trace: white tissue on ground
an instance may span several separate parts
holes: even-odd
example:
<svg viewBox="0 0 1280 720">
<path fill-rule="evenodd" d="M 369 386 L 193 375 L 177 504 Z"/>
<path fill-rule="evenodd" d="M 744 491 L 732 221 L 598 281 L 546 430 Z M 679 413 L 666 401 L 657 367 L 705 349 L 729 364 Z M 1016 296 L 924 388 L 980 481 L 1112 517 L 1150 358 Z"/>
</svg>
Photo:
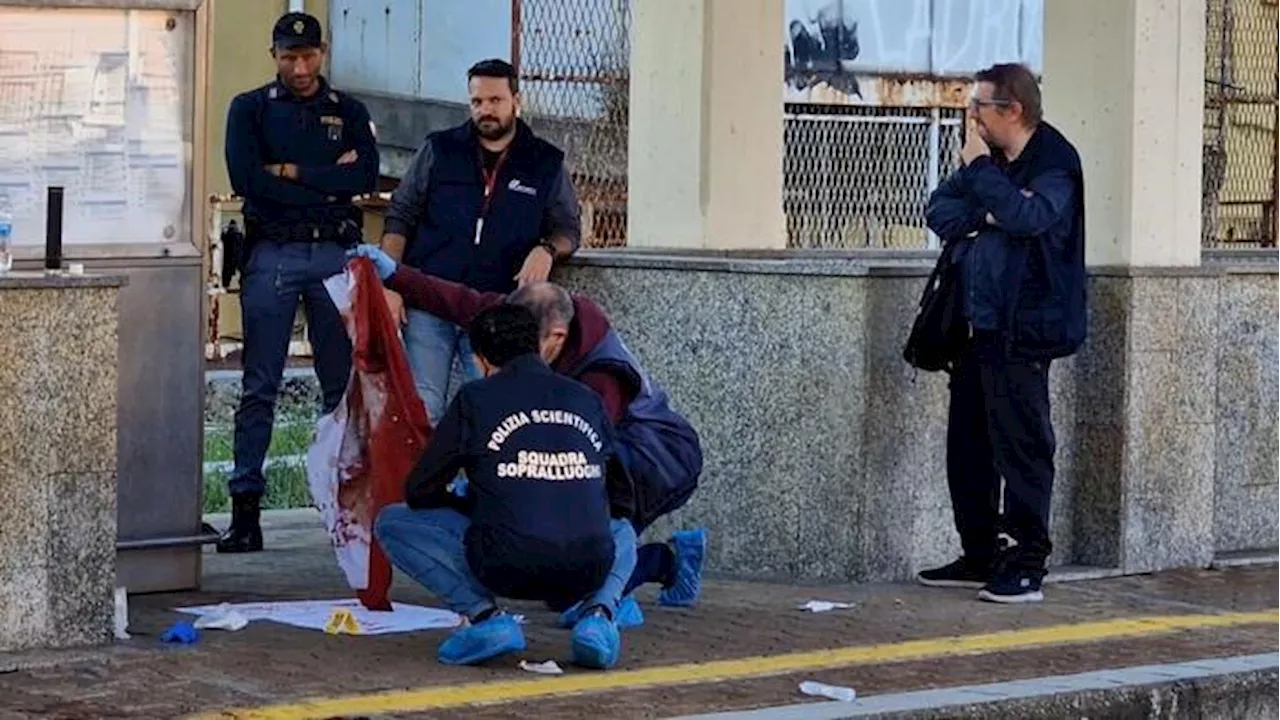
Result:
<svg viewBox="0 0 1280 720">
<path fill-rule="evenodd" d="M 250 621 L 240 612 L 227 603 L 223 603 L 213 612 L 198 616 L 193 624 L 196 629 L 217 629 L 231 631 L 237 631 L 245 627 Z"/>
<path fill-rule="evenodd" d="M 830 611 L 836 609 L 847 609 L 855 607 L 855 603 L 819 600 L 811 600 L 799 606 L 799 609 L 817 613 Z"/>
<path fill-rule="evenodd" d="M 538 674 L 559 675 L 564 673 L 563 669 L 553 660 L 548 660 L 538 663 L 534 663 L 527 661 L 520 661 L 519 666 L 522 670 Z"/>
<path fill-rule="evenodd" d="M 815 697 L 821 697 L 844 702 L 854 702 L 857 694 L 853 688 L 830 685 L 813 681 L 804 681 L 799 684 L 799 689 L 802 694 Z"/>
</svg>

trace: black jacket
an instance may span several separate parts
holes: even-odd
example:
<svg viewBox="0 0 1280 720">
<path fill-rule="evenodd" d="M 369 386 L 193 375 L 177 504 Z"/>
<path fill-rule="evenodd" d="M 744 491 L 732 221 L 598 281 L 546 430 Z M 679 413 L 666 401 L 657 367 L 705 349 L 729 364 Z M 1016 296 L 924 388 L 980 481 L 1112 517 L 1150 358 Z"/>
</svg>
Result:
<svg viewBox="0 0 1280 720">
<path fill-rule="evenodd" d="M 928 225 L 945 243 L 960 243 L 954 256 L 962 266 L 965 314 L 975 329 L 1000 332 L 1010 355 L 1028 359 L 1050 359 L 1074 354 L 1087 335 L 1087 276 L 1085 264 L 1085 225 L 1083 176 L 1079 155 L 1069 141 L 1053 127 L 1042 121 L 1017 159 L 1010 163 L 997 153 L 977 159 L 949 176 L 931 196 L 926 213 Z M 988 213 L 996 220 L 994 226 L 985 220 Z"/>
<path fill-rule="evenodd" d="M 435 430 L 433 439 L 406 481 L 406 503 L 415 508 L 456 505 L 446 487 L 461 469 L 468 478 L 466 508 L 472 522 L 466 538 L 469 563 L 488 588 L 508 587 L 501 594 L 517 598 L 524 594 L 509 585 L 537 584 L 538 574 L 592 575 L 612 564 L 614 554 L 610 518 L 630 518 L 635 498 L 631 479 L 617 459 L 613 429 L 597 394 L 588 387 L 555 372 L 532 353 L 514 361 L 493 376 L 466 384 L 460 389 Z"/>
</svg>

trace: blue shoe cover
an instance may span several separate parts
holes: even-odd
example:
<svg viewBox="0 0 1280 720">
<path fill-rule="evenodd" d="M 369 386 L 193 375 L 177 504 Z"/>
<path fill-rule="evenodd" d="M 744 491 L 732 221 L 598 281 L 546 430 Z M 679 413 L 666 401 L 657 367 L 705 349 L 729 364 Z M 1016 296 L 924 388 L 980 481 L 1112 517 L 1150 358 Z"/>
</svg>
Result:
<svg viewBox="0 0 1280 720">
<path fill-rule="evenodd" d="M 579 666 L 595 669 L 608 669 L 617 663 L 620 655 L 621 637 L 616 624 L 602 613 L 592 613 L 578 621 L 573 630 L 571 645 L 573 662 Z"/>
<path fill-rule="evenodd" d="M 513 616 L 500 614 L 456 631 L 439 646 L 438 658 L 441 663 L 451 665 L 470 665 L 480 663 L 506 653 L 521 651 L 527 647 L 522 629 Z"/>
<path fill-rule="evenodd" d="M 685 607 L 693 606 L 700 596 L 703 567 L 707 542 L 707 531 L 704 527 L 692 530 L 676 532 L 673 536 L 673 542 L 676 559 L 676 579 L 672 586 L 661 591 L 659 597 L 659 603 L 664 606 Z"/>
</svg>

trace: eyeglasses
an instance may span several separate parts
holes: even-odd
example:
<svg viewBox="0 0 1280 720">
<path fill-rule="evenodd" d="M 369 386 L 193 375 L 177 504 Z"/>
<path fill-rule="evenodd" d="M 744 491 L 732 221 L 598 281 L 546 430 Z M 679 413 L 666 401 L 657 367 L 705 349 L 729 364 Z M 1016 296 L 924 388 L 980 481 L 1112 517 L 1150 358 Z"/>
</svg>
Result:
<svg viewBox="0 0 1280 720">
<path fill-rule="evenodd" d="M 994 99 L 986 100 L 978 98 L 972 98 L 969 104 L 971 108 L 976 109 L 983 107 L 1006 107 L 1012 104 L 1011 100 Z"/>
</svg>

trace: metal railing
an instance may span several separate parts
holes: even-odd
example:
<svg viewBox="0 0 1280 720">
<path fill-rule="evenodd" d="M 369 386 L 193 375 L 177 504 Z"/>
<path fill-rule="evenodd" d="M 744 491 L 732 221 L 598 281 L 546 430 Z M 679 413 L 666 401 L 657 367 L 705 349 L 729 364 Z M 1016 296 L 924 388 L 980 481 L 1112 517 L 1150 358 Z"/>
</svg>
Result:
<svg viewBox="0 0 1280 720">
<path fill-rule="evenodd" d="M 224 246 L 223 232 L 233 220 L 243 231 L 243 218 L 241 214 L 242 198 L 229 194 L 212 194 L 207 199 L 207 207 L 205 289 L 208 305 L 206 320 L 205 355 L 207 361 L 220 361 L 242 347 L 242 337 L 223 337 L 221 326 L 222 301 L 225 296 L 239 294 L 239 286 L 229 287 L 223 282 L 227 251 Z M 299 311 L 288 353 L 294 357 L 311 356 L 311 347 L 306 337 L 304 317 Z M 367 212 L 384 210 L 390 200 L 391 192 L 383 192 L 354 197 L 351 203 Z"/>
<path fill-rule="evenodd" d="M 936 247 L 936 240 L 924 225 L 924 212 L 928 197 L 942 179 L 955 168 L 962 135 L 962 110 L 946 108 L 883 108 L 859 106 L 824 106 L 788 105 L 785 118 L 784 199 L 789 247 L 813 249 Z"/>
<path fill-rule="evenodd" d="M 1209 248 L 1276 247 L 1277 238 L 1277 204 L 1280 200 L 1280 163 L 1277 158 L 1280 136 L 1277 131 L 1277 84 L 1280 80 L 1278 56 L 1277 5 L 1276 0 L 1206 0 L 1206 57 L 1205 78 L 1204 151 L 1202 186 L 1202 244 Z"/>
<path fill-rule="evenodd" d="M 630 0 L 512 0 L 512 59 L 519 72 L 526 119 L 537 132 L 563 150 L 582 206 L 583 244 L 587 247 L 625 246 L 626 234 L 628 114 L 629 110 Z"/>
</svg>

